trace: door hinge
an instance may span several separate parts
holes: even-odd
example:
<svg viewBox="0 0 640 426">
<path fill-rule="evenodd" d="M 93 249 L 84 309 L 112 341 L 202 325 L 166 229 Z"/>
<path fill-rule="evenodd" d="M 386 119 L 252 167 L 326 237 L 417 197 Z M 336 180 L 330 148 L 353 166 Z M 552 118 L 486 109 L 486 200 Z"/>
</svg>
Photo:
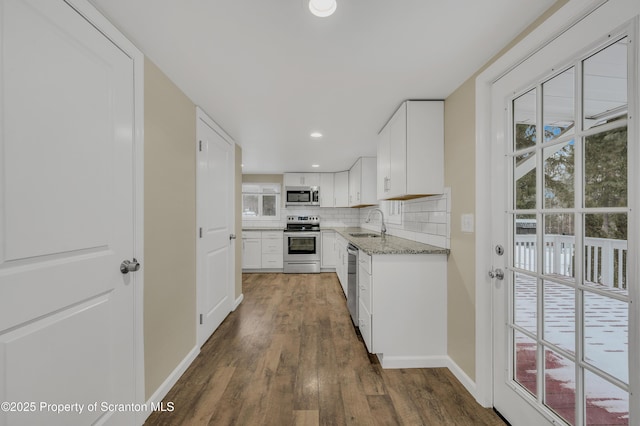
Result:
<svg viewBox="0 0 640 426">
<path fill-rule="evenodd" d="M 202 151 L 202 142 L 200 139 L 199 144 L 199 151 Z"/>
<path fill-rule="evenodd" d="M 201 226 L 199 229 L 199 238 L 202 238 L 203 236 L 203 229 Z"/>
<path fill-rule="evenodd" d="M 199 317 L 199 321 L 202 326 L 203 323 L 203 314 L 200 314 Z"/>
</svg>

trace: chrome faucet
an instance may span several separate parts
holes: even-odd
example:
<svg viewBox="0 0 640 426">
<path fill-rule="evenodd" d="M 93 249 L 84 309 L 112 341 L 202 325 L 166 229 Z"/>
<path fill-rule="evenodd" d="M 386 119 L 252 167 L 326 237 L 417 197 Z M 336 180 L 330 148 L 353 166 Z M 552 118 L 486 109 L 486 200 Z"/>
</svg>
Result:
<svg viewBox="0 0 640 426">
<path fill-rule="evenodd" d="M 376 211 L 380 213 L 381 219 L 381 237 L 385 239 L 386 233 L 386 227 L 384 221 L 384 215 L 381 209 L 377 208 L 373 208 L 375 209 L 370 210 L 365 221 L 365 223 L 369 223 L 371 219 L 371 214 L 375 212 Z"/>
</svg>

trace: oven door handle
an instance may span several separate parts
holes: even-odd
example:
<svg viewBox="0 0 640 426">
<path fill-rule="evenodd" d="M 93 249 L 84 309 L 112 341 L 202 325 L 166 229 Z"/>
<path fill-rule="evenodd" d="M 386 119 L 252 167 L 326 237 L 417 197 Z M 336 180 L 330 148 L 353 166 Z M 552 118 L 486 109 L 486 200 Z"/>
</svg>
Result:
<svg viewBox="0 0 640 426">
<path fill-rule="evenodd" d="M 285 232 L 284 236 L 287 237 L 312 237 L 316 238 L 319 237 L 320 232 L 295 232 L 287 233 Z"/>
</svg>

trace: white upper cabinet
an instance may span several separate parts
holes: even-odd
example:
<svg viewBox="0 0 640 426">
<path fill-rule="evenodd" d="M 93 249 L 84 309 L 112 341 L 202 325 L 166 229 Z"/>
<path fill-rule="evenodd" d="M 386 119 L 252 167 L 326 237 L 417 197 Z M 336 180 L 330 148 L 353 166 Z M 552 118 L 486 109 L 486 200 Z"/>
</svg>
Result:
<svg viewBox="0 0 640 426">
<path fill-rule="evenodd" d="M 377 187 L 377 199 L 408 199 L 444 193 L 444 101 L 404 101 L 379 134 L 377 168 L 378 172 Z"/>
<path fill-rule="evenodd" d="M 320 207 L 335 207 L 334 184 L 334 173 L 320 173 L 319 195 L 320 197 Z"/>
<path fill-rule="evenodd" d="M 320 186 L 320 173 L 285 173 L 283 178 L 284 182 L 284 186 Z"/>
<path fill-rule="evenodd" d="M 338 172 L 334 174 L 334 207 L 349 207 L 349 174 L 348 170 L 343 172 Z"/>
<path fill-rule="evenodd" d="M 349 171 L 349 207 L 362 207 L 377 204 L 376 191 L 376 157 L 362 157 L 357 160 Z"/>
</svg>

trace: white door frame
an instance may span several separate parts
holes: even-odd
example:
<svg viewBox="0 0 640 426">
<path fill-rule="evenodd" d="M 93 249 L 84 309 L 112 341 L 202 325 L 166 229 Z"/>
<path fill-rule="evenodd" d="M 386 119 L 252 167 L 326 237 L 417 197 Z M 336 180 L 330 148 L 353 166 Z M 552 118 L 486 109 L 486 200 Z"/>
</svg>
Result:
<svg viewBox="0 0 640 426">
<path fill-rule="evenodd" d="M 145 403 L 144 347 L 143 307 L 144 285 L 144 150 L 144 54 L 134 45 L 108 20 L 92 5 L 86 0 L 63 0 L 86 19 L 133 60 L 134 101 L 133 134 L 133 148 L 134 182 L 133 195 L 134 217 L 133 254 L 143 267 L 132 276 L 134 287 L 134 339 L 135 400 L 131 403 Z M 136 414 L 136 424 L 143 424 L 149 413 L 141 411 Z"/>
<path fill-rule="evenodd" d="M 235 141 L 200 107 L 196 105 L 196 132 L 197 134 L 200 121 L 204 122 L 223 138 L 231 147 L 230 151 L 231 155 L 230 180 L 231 186 L 230 191 L 231 195 L 231 205 L 233 210 L 230 216 L 229 227 L 231 233 L 235 233 L 236 212 L 235 211 L 235 178 Z M 200 272 L 201 268 L 196 264 L 197 277 L 196 294 L 196 316 L 195 320 L 197 335 L 197 345 L 199 349 L 211 335 L 204 335 L 203 327 L 200 327 L 200 314 L 204 312 L 201 306 L 201 297 L 205 283 L 205 279 Z M 230 246 L 230 276 L 228 277 L 229 305 L 229 312 L 233 311 L 237 305 L 235 293 L 235 245 L 238 241 L 233 239 L 233 245 Z M 196 232 L 200 225 L 202 212 L 199 206 L 201 201 L 196 197 Z M 198 187 L 200 185 L 198 167 L 198 146 L 196 146 L 196 190 L 196 194 L 199 194 Z M 199 262 L 199 252 L 200 238 L 196 237 L 196 262 Z M 195 145 L 199 144 L 200 136 L 196 134 Z"/>
<path fill-rule="evenodd" d="M 592 12 L 609 0 L 571 0 L 479 75 L 476 79 L 476 212 L 477 219 L 476 250 L 476 377 L 475 398 L 482 406 L 489 407 L 493 406 L 492 335 L 492 314 L 491 281 L 487 274 L 492 266 L 491 203 L 491 175 L 492 165 L 491 161 L 492 139 L 492 105 L 491 92 L 492 84 Z M 638 337 L 629 333 L 629 342 L 638 341 Z M 634 410 L 634 401 L 630 400 L 631 409 Z M 612 27 L 616 27 L 620 24 L 612 23 Z"/>
</svg>

